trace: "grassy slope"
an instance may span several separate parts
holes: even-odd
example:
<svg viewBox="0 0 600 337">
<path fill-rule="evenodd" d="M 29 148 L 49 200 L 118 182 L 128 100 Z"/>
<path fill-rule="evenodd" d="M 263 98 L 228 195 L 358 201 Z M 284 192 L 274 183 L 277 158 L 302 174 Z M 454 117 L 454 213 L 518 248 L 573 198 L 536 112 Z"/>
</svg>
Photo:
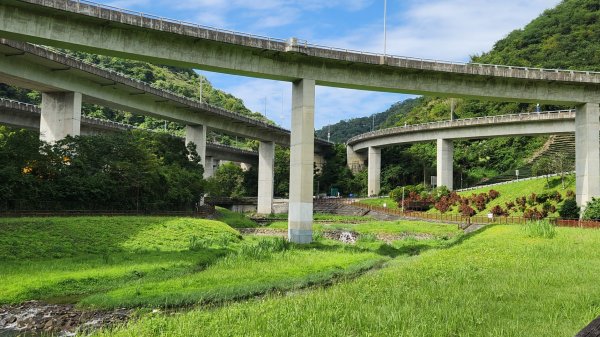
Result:
<svg viewBox="0 0 600 337">
<path fill-rule="evenodd" d="M 287 289 L 327 280 L 332 277 L 353 273 L 386 260 L 387 256 L 367 251 L 348 251 L 340 245 L 327 247 L 312 246 L 310 250 L 291 247 L 272 250 L 270 239 L 242 238 L 238 232 L 222 222 L 198 219 L 158 217 L 73 217 L 69 218 L 24 218 L 0 220 L 0 303 L 16 303 L 32 299 L 42 299 L 54 302 L 80 303 L 89 306 L 115 307 L 119 306 L 160 305 L 172 306 L 209 300 L 216 301 L 245 296 L 273 289 Z M 256 282 L 250 283 L 244 279 L 253 277 Z"/>
<path fill-rule="evenodd" d="M 546 178 L 535 179 L 488 187 L 484 187 L 473 190 L 471 190 L 458 193 L 463 196 L 468 196 L 472 194 L 488 193 L 491 188 L 500 192 L 500 196 L 496 199 L 488 203 L 486 209 L 478 213 L 478 215 L 486 215 L 495 205 L 500 205 L 504 210 L 506 207 L 505 203 L 509 201 L 514 202 L 517 197 L 525 196 L 528 197 L 533 193 L 539 194 L 556 190 L 560 192 L 564 197 L 567 190 L 575 190 L 575 180 L 573 175 L 569 175 L 565 177 L 565 189 L 562 188 L 560 177 L 553 177 L 549 179 L 551 188 L 547 188 Z M 382 206 L 385 202 L 388 208 L 394 209 L 398 208 L 397 203 L 390 198 L 378 198 L 376 199 L 366 199 L 361 202 L 377 206 Z M 447 212 L 447 214 L 458 214 L 458 207 L 454 206 L 452 210 Z M 518 211 L 510 214 L 517 216 L 523 213 Z M 436 209 L 431 209 L 430 213 L 439 213 Z M 536 208 L 540 209 L 539 204 Z M 558 214 L 550 214 L 555 216 Z"/>
<path fill-rule="evenodd" d="M 445 250 L 434 250 L 415 257 L 397 259 L 386 268 L 357 279 L 328 288 L 290 296 L 248 301 L 213 310 L 195 310 L 180 315 L 147 317 L 115 331 L 106 331 L 96 335 L 133 336 L 179 335 L 184 336 L 368 336 L 504 336 L 572 336 L 600 313 L 600 289 L 597 285 L 597 276 L 600 272 L 600 231 L 565 228 L 557 228 L 558 234 L 554 239 L 528 238 L 519 226 L 495 226 L 475 235 L 461 244 Z"/>
</svg>

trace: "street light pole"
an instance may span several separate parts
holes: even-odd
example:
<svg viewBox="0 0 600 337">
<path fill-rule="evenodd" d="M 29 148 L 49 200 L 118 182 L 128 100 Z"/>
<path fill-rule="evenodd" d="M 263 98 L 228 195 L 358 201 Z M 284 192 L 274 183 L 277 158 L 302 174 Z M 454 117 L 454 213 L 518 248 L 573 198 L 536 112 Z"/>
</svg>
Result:
<svg viewBox="0 0 600 337">
<path fill-rule="evenodd" d="M 384 5 L 383 24 L 384 31 L 383 56 L 385 57 L 387 53 L 387 29 L 386 25 L 387 9 L 387 0 L 384 0 Z"/>
</svg>

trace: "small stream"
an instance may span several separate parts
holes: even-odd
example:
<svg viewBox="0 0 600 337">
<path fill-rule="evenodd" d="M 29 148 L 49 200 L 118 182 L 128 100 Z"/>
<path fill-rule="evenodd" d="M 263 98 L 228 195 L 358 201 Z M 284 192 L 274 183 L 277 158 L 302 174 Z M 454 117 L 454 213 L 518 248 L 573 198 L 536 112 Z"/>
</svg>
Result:
<svg viewBox="0 0 600 337">
<path fill-rule="evenodd" d="M 6 306 L 0 307 L 0 337 L 27 336 L 74 336 L 77 332 L 95 329 L 106 326 L 124 322 L 128 320 L 131 314 L 131 310 L 119 309 L 112 311 L 82 311 L 69 304 L 49 304 L 36 301 L 30 301 L 18 305 Z"/>
</svg>

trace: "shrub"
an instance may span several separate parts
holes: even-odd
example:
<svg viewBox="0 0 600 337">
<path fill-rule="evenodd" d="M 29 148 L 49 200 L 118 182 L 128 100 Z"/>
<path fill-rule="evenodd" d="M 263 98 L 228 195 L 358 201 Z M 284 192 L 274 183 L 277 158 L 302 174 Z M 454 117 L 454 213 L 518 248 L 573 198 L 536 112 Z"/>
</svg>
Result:
<svg viewBox="0 0 600 337">
<path fill-rule="evenodd" d="M 576 197 L 576 195 L 574 191 L 572 190 L 567 190 L 566 193 L 566 198 L 569 199 L 575 199 Z"/>
<path fill-rule="evenodd" d="M 507 212 L 504 210 L 503 210 L 501 206 L 497 205 L 491 209 L 491 213 L 495 215 L 496 216 L 500 216 L 507 215 Z"/>
<path fill-rule="evenodd" d="M 529 206 L 533 206 L 536 205 L 537 199 L 537 195 L 534 193 L 532 193 L 527 199 L 527 203 Z"/>
<path fill-rule="evenodd" d="M 542 212 L 538 211 L 537 208 L 533 208 L 529 209 L 526 209 L 523 215 L 523 217 L 526 219 L 537 220 L 544 218 Z"/>
<path fill-rule="evenodd" d="M 496 199 L 496 198 L 501 195 L 500 194 L 498 191 L 491 189 L 488 194 L 489 194 L 489 198 L 492 200 Z"/>
<path fill-rule="evenodd" d="M 441 198 L 446 197 L 450 195 L 450 193 L 449 189 L 445 186 L 439 186 L 433 191 L 432 195 L 436 202 L 441 200 Z"/>
<path fill-rule="evenodd" d="M 556 229 L 554 225 L 547 220 L 538 220 L 536 221 L 529 221 L 525 224 L 524 229 L 527 236 L 532 237 L 547 238 L 549 239 L 555 237 L 556 233 Z"/>
<path fill-rule="evenodd" d="M 580 210 L 575 200 L 576 199 L 569 198 L 564 201 L 564 202 L 558 211 L 561 218 L 568 219 L 578 219 L 580 214 Z"/>
<path fill-rule="evenodd" d="M 522 197 L 517 197 L 515 200 L 516 204 L 520 206 L 520 207 L 524 207 L 526 204 L 526 199 L 523 195 Z"/>
<path fill-rule="evenodd" d="M 515 206 L 515 203 L 511 201 L 505 203 L 507 211 L 508 211 L 512 210 Z"/>
<path fill-rule="evenodd" d="M 552 200 L 556 201 L 557 203 L 562 201 L 562 196 L 559 192 L 555 190 L 552 195 L 552 197 L 551 195 Z"/>
<path fill-rule="evenodd" d="M 461 214 L 466 217 L 470 217 L 474 215 L 475 213 L 474 209 L 469 206 L 470 205 L 465 204 L 461 204 L 459 209 Z"/>
<path fill-rule="evenodd" d="M 550 202 L 546 201 L 542 204 L 542 210 L 549 211 L 551 206 L 552 206 Z"/>
<path fill-rule="evenodd" d="M 536 201 L 540 203 L 544 203 L 551 198 L 551 194 L 545 192 L 538 195 L 537 196 Z"/>
<path fill-rule="evenodd" d="M 583 217 L 583 219 L 590 220 L 600 219 L 600 198 L 592 198 L 592 200 L 588 202 L 584 210 Z"/>
<path fill-rule="evenodd" d="M 444 196 L 440 198 L 440 200 L 436 203 L 435 204 L 435 208 L 441 212 L 442 213 L 443 213 L 447 212 L 451 205 L 450 206 L 449 200 L 447 196 Z"/>
<path fill-rule="evenodd" d="M 557 209 L 556 208 L 554 205 L 551 205 L 549 209 L 550 214 L 551 213 L 555 213 Z"/>
<path fill-rule="evenodd" d="M 397 187 L 391 191 L 390 192 L 389 194 L 390 198 L 399 203 L 402 201 L 402 197 L 403 189 L 402 187 Z M 406 191 L 405 192 L 406 194 Z"/>
<path fill-rule="evenodd" d="M 476 207 L 478 211 L 483 211 L 486 207 L 487 201 L 485 196 L 483 193 L 476 196 L 474 202 Z"/>
</svg>

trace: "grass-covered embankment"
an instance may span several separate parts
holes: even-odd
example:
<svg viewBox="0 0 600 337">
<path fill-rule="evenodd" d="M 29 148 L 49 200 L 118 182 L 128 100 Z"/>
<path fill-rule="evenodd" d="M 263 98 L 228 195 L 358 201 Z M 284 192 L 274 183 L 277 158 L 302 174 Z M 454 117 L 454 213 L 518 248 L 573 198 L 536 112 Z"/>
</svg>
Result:
<svg viewBox="0 0 600 337">
<path fill-rule="evenodd" d="M 333 278 L 354 274 L 388 260 L 387 256 L 365 249 L 349 249 L 341 244 L 324 246 L 319 244 L 303 247 L 287 244 L 283 239 L 242 237 L 236 230 L 221 222 L 201 219 L 158 217 L 70 217 L 66 218 L 30 218 L 0 219 L 0 303 L 17 303 L 34 299 L 52 302 L 76 303 L 84 307 L 112 308 L 116 307 L 157 306 L 169 307 L 241 298 L 276 290 L 286 290 L 329 281 Z"/>
<path fill-rule="evenodd" d="M 124 327 L 98 332 L 96 336 L 242 336 L 367 336 L 504 336 L 572 336 L 600 313 L 600 288 L 596 277 L 600 272 L 600 231 L 566 228 L 557 228 L 554 239 L 532 238 L 520 226 L 494 226 L 448 249 L 429 251 L 414 257 L 396 259 L 385 268 L 351 281 L 341 283 L 332 287 L 284 297 L 275 297 L 234 304 L 213 310 L 195 310 L 176 316 L 160 315 L 143 318 Z"/>
</svg>

